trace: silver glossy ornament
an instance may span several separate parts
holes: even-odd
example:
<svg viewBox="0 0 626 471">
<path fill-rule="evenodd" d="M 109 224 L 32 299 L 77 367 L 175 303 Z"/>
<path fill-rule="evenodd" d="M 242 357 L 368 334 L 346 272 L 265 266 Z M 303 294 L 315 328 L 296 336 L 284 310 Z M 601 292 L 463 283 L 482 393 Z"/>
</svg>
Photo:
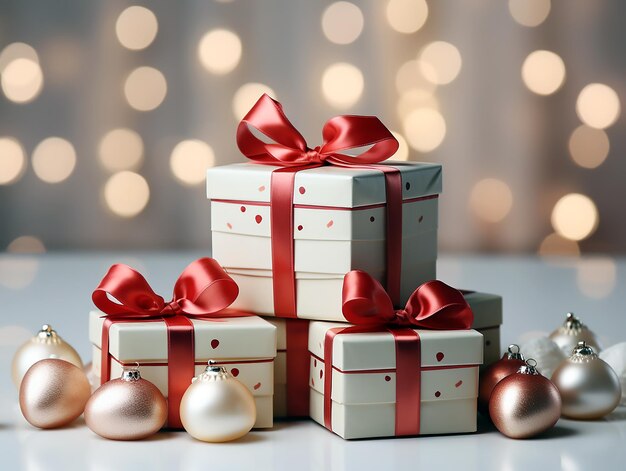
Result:
<svg viewBox="0 0 626 471">
<path fill-rule="evenodd" d="M 545 431 L 555 425 L 561 414 L 561 400 L 557 388 L 551 381 L 540 374 L 533 359 L 528 359 L 525 365 L 519 368 L 518 372 L 510 375 L 499 382 L 493 389 L 489 403 L 489 412 L 491 420 L 499 431 L 506 436 L 519 439 L 532 437 Z"/>
<path fill-rule="evenodd" d="M 207 442 L 223 442 L 235 440 L 247 434 L 252 428 L 256 420 L 256 407 L 253 395 L 242 383 L 237 380 L 223 367 L 215 366 L 213 362 L 209 364 L 203 373 L 193 379 L 191 384 L 183 396 L 180 406 L 180 416 L 183 427 L 190 435 L 199 440 Z"/>
<path fill-rule="evenodd" d="M 115 440 L 139 440 L 152 435 L 162 428 L 167 418 L 167 404 L 163 395 L 154 384 L 142 378 L 138 368 L 125 368 L 120 378 L 107 382 L 97 389 L 86 404 L 84 415 L 87 426 L 95 433 L 105 438 Z"/>
<path fill-rule="evenodd" d="M 14 356 L 12 362 L 12 378 L 15 385 L 19 388 L 21 382 L 27 370 L 35 363 L 40 360 L 50 358 L 58 358 L 69 362 L 80 368 L 83 367 L 80 357 L 74 348 L 62 339 L 52 327 L 48 324 L 44 324 L 39 332 L 29 340 L 19 347 Z"/>
<path fill-rule="evenodd" d="M 562 326 L 558 328 L 550 334 L 549 338 L 551 339 L 559 346 L 566 356 L 570 355 L 572 351 L 580 341 L 584 341 L 598 353 L 601 349 L 595 334 L 572 313 L 570 312 L 566 314 L 566 318 Z"/>
<path fill-rule="evenodd" d="M 562 398 L 563 404 L 562 413 L 564 417 L 576 419 L 598 419 L 612 412 L 620 402 L 622 392 L 618 376 L 606 362 L 599 358 L 592 347 L 582 340 L 574 349 L 571 356 L 558 367 L 552 376 L 552 380 L 558 388 Z"/>
</svg>

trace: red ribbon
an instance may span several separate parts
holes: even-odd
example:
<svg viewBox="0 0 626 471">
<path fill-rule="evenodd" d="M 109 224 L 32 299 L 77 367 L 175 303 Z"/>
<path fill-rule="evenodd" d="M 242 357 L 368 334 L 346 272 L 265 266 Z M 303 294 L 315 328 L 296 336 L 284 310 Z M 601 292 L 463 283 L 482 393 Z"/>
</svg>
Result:
<svg viewBox="0 0 626 471">
<path fill-rule="evenodd" d="M 163 298 L 154 292 L 143 276 L 138 272 L 126 265 L 116 264 L 112 266 L 92 294 L 93 303 L 106 314 L 102 330 L 101 359 L 101 385 L 110 379 L 111 357 L 109 353 L 109 332 L 111 325 L 117 322 L 150 321 L 164 321 L 167 327 L 168 339 L 168 427 L 181 428 L 179 409 L 181 399 L 195 373 L 194 327 L 190 319 L 212 319 L 216 317 L 226 317 L 220 311 L 229 306 L 236 298 L 239 291 L 237 285 L 214 259 L 202 258 L 191 263 L 182 273 L 175 284 L 171 301 L 165 302 Z"/>
<path fill-rule="evenodd" d="M 386 185 L 387 209 L 386 245 L 387 263 L 387 289 L 396 303 L 400 298 L 400 286 L 402 233 L 402 184 L 400 171 L 392 167 L 374 165 L 392 156 L 398 148 L 398 142 L 378 118 L 371 116 L 338 116 L 329 120 L 323 127 L 323 145 L 310 149 L 303 137 L 285 116 L 281 104 L 264 94 L 241 121 L 237 129 L 237 144 L 243 154 L 256 163 L 280 166 L 272 173 L 270 193 L 270 208 L 274 305 L 275 315 L 281 317 L 296 317 L 295 263 L 293 225 L 293 195 L 295 175 L 298 171 L 329 164 L 344 167 L 372 168 L 384 172 Z M 370 148 L 355 155 L 346 155 L 344 151 L 364 147 Z M 271 141 L 266 141 L 253 133 L 253 129 Z"/>
<path fill-rule="evenodd" d="M 396 385 L 395 436 L 418 435 L 420 430 L 421 362 L 421 348 L 419 335 L 415 328 L 442 330 L 469 329 L 473 321 L 473 312 L 460 292 L 438 280 L 429 281 L 418 287 L 411 295 L 404 309 L 394 310 L 392 301 L 379 282 L 363 271 L 355 270 L 348 273 L 344 278 L 342 297 L 342 309 L 346 319 L 356 325 L 348 327 L 330 329 L 326 332 L 324 348 L 325 381 L 324 386 L 324 423 L 327 429 L 332 430 L 332 389 L 333 343 L 335 337 L 340 334 L 379 332 L 390 332 L 394 338 L 396 357 Z"/>
<path fill-rule="evenodd" d="M 309 320 L 301 319 L 284 319 L 286 331 L 286 378 L 287 396 L 286 400 L 287 412 L 287 417 L 309 417 L 309 375 L 310 363 L 308 345 Z"/>
</svg>

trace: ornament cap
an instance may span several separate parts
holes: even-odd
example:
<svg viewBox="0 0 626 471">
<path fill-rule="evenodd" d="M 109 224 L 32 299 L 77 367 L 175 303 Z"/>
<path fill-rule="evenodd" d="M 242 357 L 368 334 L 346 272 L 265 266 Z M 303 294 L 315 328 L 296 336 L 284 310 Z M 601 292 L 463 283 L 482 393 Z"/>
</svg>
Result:
<svg viewBox="0 0 626 471">
<path fill-rule="evenodd" d="M 141 379 L 141 375 L 139 369 L 139 363 L 137 362 L 135 366 L 129 367 L 124 367 L 122 374 L 120 378 L 124 381 L 131 382 L 137 381 Z"/>
<path fill-rule="evenodd" d="M 570 330 L 579 331 L 585 327 L 586 327 L 579 318 L 576 317 L 573 312 L 568 312 L 566 315 L 566 319 L 563 326 L 566 330 Z"/>
<path fill-rule="evenodd" d="M 36 336 L 38 339 L 45 340 L 49 340 L 56 341 L 60 339 L 60 338 L 55 330 L 48 324 L 43 324 L 40 331 L 38 331 Z"/>
<path fill-rule="evenodd" d="M 584 361 L 588 361 L 592 359 L 597 358 L 597 354 L 595 352 L 593 348 L 584 341 L 580 341 L 574 348 L 572 352 L 571 360 L 580 362 Z"/>
<path fill-rule="evenodd" d="M 518 373 L 529 375 L 540 375 L 540 374 L 537 368 L 536 369 L 537 363 L 535 359 L 529 358 L 530 359 L 526 360 L 525 365 L 521 366 L 518 371 Z"/>
<path fill-rule="evenodd" d="M 524 357 L 522 353 L 520 351 L 520 347 L 516 344 L 510 344 L 507 349 L 506 358 L 509 360 L 519 360 L 524 361 Z"/>
<path fill-rule="evenodd" d="M 214 381 L 227 379 L 233 376 L 222 366 L 218 366 L 214 360 L 209 360 L 206 368 L 203 373 L 192 379 L 192 383 L 195 383 L 197 381 Z"/>
</svg>

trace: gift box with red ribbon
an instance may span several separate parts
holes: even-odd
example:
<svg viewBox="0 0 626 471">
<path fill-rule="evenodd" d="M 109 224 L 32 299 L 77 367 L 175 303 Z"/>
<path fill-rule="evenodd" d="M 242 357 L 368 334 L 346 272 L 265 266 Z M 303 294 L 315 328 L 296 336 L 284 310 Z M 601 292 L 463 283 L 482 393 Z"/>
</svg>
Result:
<svg viewBox="0 0 626 471">
<path fill-rule="evenodd" d="M 238 309 L 271 316 L 325 320 L 344 320 L 341 311 L 341 289 L 344 275 L 354 269 L 365 270 L 384 284 L 395 304 L 405 303 L 416 284 L 435 278 L 437 250 L 437 219 L 438 195 L 441 191 L 441 165 L 425 163 L 381 163 L 395 152 L 398 144 L 392 134 L 377 118 L 370 116 L 339 116 L 328 121 L 323 129 L 324 144 L 310 149 L 301 135 L 286 118 L 279 103 L 264 95 L 240 123 L 237 134 L 239 149 L 250 159 L 249 163 L 210 168 L 207 173 L 207 193 L 211 203 L 212 252 L 240 287 L 240 295 L 232 306 Z"/>
<path fill-rule="evenodd" d="M 354 271 L 346 275 L 343 291 L 343 312 L 352 325 L 313 321 L 309 327 L 310 374 L 310 414 L 313 419 L 345 439 L 432 434 L 465 433 L 476 431 L 478 383 L 478 373 L 483 353 L 483 339 L 480 333 L 470 328 L 473 321 L 472 311 L 460 292 L 437 280 L 427 282 L 417 288 L 410 297 L 404 309 L 394 309 L 389 297 L 380 284 L 364 272 Z"/>
<path fill-rule="evenodd" d="M 483 366 L 486 366 L 500 359 L 502 354 L 500 348 L 500 327 L 503 321 L 503 301 L 501 296 L 493 294 L 471 291 L 462 291 L 466 300 L 474 313 L 474 321 L 471 327 L 483 335 L 484 345 L 484 353 Z"/>
<path fill-rule="evenodd" d="M 234 282 L 213 259 L 204 258 L 194 262 L 187 267 L 176 282 L 172 300 L 167 302 L 153 291 L 141 274 L 125 265 L 113 265 L 94 292 L 93 299 L 98 309 L 90 313 L 89 330 L 93 351 L 92 369 L 96 380 L 101 383 L 120 377 L 123 368 L 139 365 L 142 377 L 156 385 L 168 400 L 167 428 L 181 428 L 179 413 L 180 401 L 193 377 L 203 372 L 209 359 L 226 368 L 253 393 L 257 408 L 256 428 L 267 428 L 273 426 L 274 359 L 276 355 L 276 328 L 260 317 L 241 312 L 225 310 L 237 296 L 238 288 Z"/>
</svg>

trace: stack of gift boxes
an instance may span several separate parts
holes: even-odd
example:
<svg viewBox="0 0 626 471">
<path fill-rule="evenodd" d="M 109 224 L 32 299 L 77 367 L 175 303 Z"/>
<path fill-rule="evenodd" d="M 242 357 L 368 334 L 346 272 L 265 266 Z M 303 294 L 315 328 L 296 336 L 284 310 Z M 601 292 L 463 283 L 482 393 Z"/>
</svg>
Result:
<svg viewBox="0 0 626 471">
<path fill-rule="evenodd" d="M 376 165 L 318 165 L 325 148 L 312 150 L 297 142 L 301 138 L 282 114 L 279 105 L 264 96 L 255 106 L 276 111 L 284 118 L 282 134 L 274 135 L 254 121 L 254 113 L 239 126 L 257 127 L 280 145 L 302 148 L 302 155 L 315 164 L 297 168 L 254 158 L 267 149 L 241 130 L 238 132 L 238 145 L 252 161 L 207 170 L 207 195 L 211 206 L 212 255 L 239 287 L 228 317 L 193 320 L 195 374 L 200 373 L 209 359 L 225 367 L 255 395 L 258 415 L 255 428 L 271 428 L 274 418 L 309 417 L 345 439 L 476 431 L 478 376 L 480 366 L 497 360 L 500 354 L 499 325 L 502 323 L 502 301 L 499 296 L 455 289 L 450 300 L 442 300 L 426 292 L 436 277 L 438 198 L 442 190 L 442 166 L 429 163 L 377 163 Z M 143 377 L 151 381 L 168 397 L 170 370 L 179 366 L 169 362 L 168 326 L 157 319 L 119 322 L 108 327 L 108 352 L 102 352 L 103 313 L 91 312 L 90 337 L 93 344 L 93 372 L 99 378 L 101 361 L 111 362 L 107 377 L 118 377 L 124 365 L 140 363 Z M 473 323 L 460 328 L 455 321 L 430 329 L 428 320 L 423 325 L 406 320 L 412 308 L 427 309 L 432 298 L 441 303 L 440 310 L 464 311 L 464 301 L 473 311 Z M 384 322 L 378 310 L 405 320 Z"/>
</svg>

